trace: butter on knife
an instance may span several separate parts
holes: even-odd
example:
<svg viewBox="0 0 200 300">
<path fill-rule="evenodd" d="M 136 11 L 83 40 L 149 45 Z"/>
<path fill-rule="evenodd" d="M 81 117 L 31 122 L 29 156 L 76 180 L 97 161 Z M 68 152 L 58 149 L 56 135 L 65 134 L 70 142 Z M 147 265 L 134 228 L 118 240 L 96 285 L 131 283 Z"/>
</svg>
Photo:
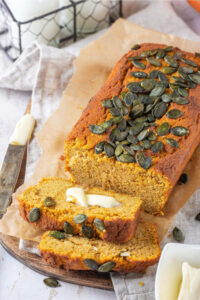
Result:
<svg viewBox="0 0 200 300">
<path fill-rule="evenodd" d="M 31 114 L 27 114 L 23 116 L 17 124 L 13 133 L 10 139 L 9 143 L 12 145 L 24 145 L 27 143 L 31 136 L 35 125 L 35 120 Z"/>
</svg>

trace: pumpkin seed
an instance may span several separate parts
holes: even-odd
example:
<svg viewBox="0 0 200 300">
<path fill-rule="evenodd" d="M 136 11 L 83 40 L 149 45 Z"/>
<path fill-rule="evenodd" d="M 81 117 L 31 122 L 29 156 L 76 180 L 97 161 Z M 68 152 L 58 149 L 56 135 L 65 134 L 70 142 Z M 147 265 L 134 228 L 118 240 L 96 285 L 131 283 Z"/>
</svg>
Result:
<svg viewBox="0 0 200 300">
<path fill-rule="evenodd" d="M 150 131 L 148 136 L 148 140 L 153 141 L 157 140 L 156 139 L 156 136 L 154 132 L 152 131 Z"/>
<path fill-rule="evenodd" d="M 187 92 L 189 91 L 184 88 L 179 86 L 178 88 L 178 92 L 180 96 L 185 97 L 187 97 L 189 93 Z"/>
<path fill-rule="evenodd" d="M 49 237 L 50 236 L 59 240 L 64 239 L 66 238 L 66 234 L 64 232 L 58 231 L 50 231 L 49 233 Z"/>
<path fill-rule="evenodd" d="M 134 94 L 132 92 L 128 92 L 128 94 L 127 92 L 123 100 L 126 105 L 128 106 L 132 105 L 135 98 Z"/>
<path fill-rule="evenodd" d="M 166 52 L 171 52 L 173 50 L 173 46 L 166 46 L 163 50 Z"/>
<path fill-rule="evenodd" d="M 105 143 L 104 141 L 100 142 L 99 143 L 95 145 L 95 153 L 98 154 L 102 153 L 104 151 L 104 147 Z"/>
<path fill-rule="evenodd" d="M 109 137 L 110 137 L 111 142 L 115 142 L 115 140 L 116 140 L 118 135 L 120 134 L 120 130 L 117 128 L 116 128 L 112 129 L 112 130 Z M 105 151 L 105 147 L 104 145 L 104 149 Z"/>
<path fill-rule="evenodd" d="M 91 132 L 98 135 L 103 133 L 107 130 L 105 128 L 100 125 L 90 125 L 89 128 Z"/>
<path fill-rule="evenodd" d="M 142 141 L 143 140 L 148 136 L 149 132 L 149 130 L 147 129 L 145 129 L 141 131 L 137 136 L 138 141 Z"/>
<path fill-rule="evenodd" d="M 128 132 L 126 131 L 122 131 L 124 132 L 119 132 L 117 136 L 116 135 L 116 140 L 120 142 L 124 140 L 125 140 L 128 135 Z"/>
<path fill-rule="evenodd" d="M 175 52 L 174 54 L 174 58 L 177 59 L 181 59 L 182 57 L 182 53 L 180 52 Z"/>
<path fill-rule="evenodd" d="M 121 145 L 127 145 L 131 143 L 127 141 L 129 140 L 125 140 L 121 142 Z"/>
<path fill-rule="evenodd" d="M 128 57 L 127 59 L 131 61 L 135 60 L 139 60 L 143 58 L 140 56 L 135 56 L 133 57 Z"/>
<path fill-rule="evenodd" d="M 127 138 L 128 142 L 132 144 L 136 144 L 137 142 L 137 138 L 132 135 L 128 135 Z"/>
<path fill-rule="evenodd" d="M 168 122 L 165 122 L 161 124 L 157 129 L 157 133 L 159 136 L 163 136 L 169 133 L 170 125 Z"/>
<path fill-rule="evenodd" d="M 119 156 L 117 156 L 117 160 L 121 162 L 130 163 L 136 162 L 135 161 L 135 160 L 133 156 L 129 154 L 122 154 Z"/>
<path fill-rule="evenodd" d="M 74 219 L 73 219 L 76 224 L 80 224 L 86 221 L 87 217 L 87 216 L 83 214 L 79 214 L 75 216 Z"/>
<path fill-rule="evenodd" d="M 188 82 L 187 83 L 189 88 L 193 88 L 192 89 L 196 87 L 197 84 L 192 81 L 188 78 Z"/>
<path fill-rule="evenodd" d="M 158 79 L 168 86 L 168 80 L 167 76 L 163 73 L 159 71 L 158 74 Z"/>
<path fill-rule="evenodd" d="M 109 112 L 112 113 L 110 114 L 116 117 L 119 116 L 121 116 L 121 111 L 118 109 L 114 107 L 110 108 L 109 107 Z"/>
<path fill-rule="evenodd" d="M 155 121 L 155 117 L 151 114 L 148 114 L 147 118 L 148 122 L 154 122 Z"/>
<path fill-rule="evenodd" d="M 133 126 L 130 128 L 129 133 L 129 134 L 133 135 L 137 135 L 140 131 L 141 132 L 144 127 L 144 124 L 140 122 L 138 123 L 137 123 Z"/>
<path fill-rule="evenodd" d="M 121 109 L 121 114 L 124 115 L 128 115 L 129 111 L 130 110 L 126 107 L 124 105 Z"/>
<path fill-rule="evenodd" d="M 187 76 L 191 79 L 189 80 L 193 81 L 195 83 L 200 84 L 200 75 L 196 74 L 191 74 Z"/>
<path fill-rule="evenodd" d="M 174 239 L 178 242 L 183 242 L 185 238 L 181 230 L 177 227 L 175 227 L 172 232 L 173 234 Z"/>
<path fill-rule="evenodd" d="M 107 144 L 104 145 L 104 150 L 106 154 L 109 158 L 113 156 L 114 156 L 115 150 L 111 145 L 107 143 Z"/>
<path fill-rule="evenodd" d="M 164 57 L 165 62 L 171 67 L 177 68 L 178 64 L 177 60 L 172 57 L 173 56 L 167 55 Z"/>
<path fill-rule="evenodd" d="M 166 103 L 169 103 L 172 99 L 171 95 L 167 94 L 163 94 L 161 97 L 162 101 Z"/>
<path fill-rule="evenodd" d="M 64 224 L 64 229 L 65 233 L 72 235 L 73 235 L 74 231 L 73 227 L 72 226 L 69 222 L 65 221 Z"/>
<path fill-rule="evenodd" d="M 106 142 L 112 146 L 114 148 L 116 148 L 116 144 L 113 142 L 109 140 L 106 140 Z"/>
<path fill-rule="evenodd" d="M 158 49 L 156 56 L 157 59 L 160 59 L 164 57 L 165 55 L 165 51 L 162 49 Z"/>
<path fill-rule="evenodd" d="M 98 265 L 98 264 L 95 260 L 91 259 L 86 259 L 85 258 L 84 263 L 88 268 L 92 270 L 97 271 L 99 266 Z"/>
<path fill-rule="evenodd" d="M 38 221 L 40 217 L 40 209 L 36 207 L 32 209 L 31 209 L 28 215 L 28 218 L 31 223 L 33 223 Z"/>
<path fill-rule="evenodd" d="M 102 106 L 106 108 L 110 108 L 113 107 L 113 102 L 111 100 L 107 99 L 102 102 Z"/>
<path fill-rule="evenodd" d="M 186 184 L 188 181 L 188 177 L 186 173 L 182 173 L 179 179 L 178 183 L 181 184 Z"/>
<path fill-rule="evenodd" d="M 168 118 L 172 119 L 176 119 L 182 116 L 183 113 L 179 110 L 177 109 L 172 109 L 174 110 L 170 110 L 166 115 Z"/>
<path fill-rule="evenodd" d="M 134 117 L 140 116 L 143 112 L 144 110 L 144 105 L 143 104 L 139 104 L 135 106 L 134 106 L 132 110 L 132 112 L 134 115 Z"/>
<path fill-rule="evenodd" d="M 118 116 L 116 117 L 110 119 L 110 120 L 113 124 L 117 124 L 122 120 L 122 116 Z"/>
<path fill-rule="evenodd" d="M 159 71 L 158 70 L 154 70 L 149 73 L 149 78 L 154 79 L 156 79 L 158 76 Z"/>
<path fill-rule="evenodd" d="M 168 74 L 168 75 L 173 73 L 176 72 L 176 68 L 172 67 L 164 67 L 162 70 L 162 71 L 164 74 Z"/>
<path fill-rule="evenodd" d="M 184 136 L 189 134 L 189 130 L 187 128 L 180 126 L 175 126 L 177 127 L 173 127 L 171 130 L 171 133 L 176 136 Z"/>
<path fill-rule="evenodd" d="M 163 144 L 161 141 L 158 141 L 154 143 L 151 147 L 152 152 L 156 153 L 161 151 L 162 150 L 164 145 Z"/>
<path fill-rule="evenodd" d="M 92 227 L 88 226 L 90 225 L 83 224 L 81 230 L 83 236 L 89 238 L 89 239 L 93 237 L 93 231 Z"/>
<path fill-rule="evenodd" d="M 131 72 L 130 75 L 136 78 L 144 78 L 148 76 L 147 73 L 138 71 L 134 71 L 136 72 Z"/>
<path fill-rule="evenodd" d="M 50 278 L 45 278 L 43 281 L 46 285 L 50 287 L 55 287 L 53 288 L 61 286 L 57 280 L 53 278 L 52 278 L 48 277 Z"/>
<path fill-rule="evenodd" d="M 190 101 L 186 98 L 182 97 L 175 97 L 177 98 L 173 98 L 172 101 L 178 104 L 183 105 L 190 103 L 188 102 Z"/>
<path fill-rule="evenodd" d="M 179 70 L 184 73 L 187 74 L 192 74 L 194 72 L 193 68 L 189 67 L 180 67 Z"/>
<path fill-rule="evenodd" d="M 136 67 L 141 69 L 145 69 L 146 67 L 146 65 L 145 64 L 141 62 L 136 60 L 132 60 L 132 64 Z"/>
<path fill-rule="evenodd" d="M 143 147 L 141 145 L 137 144 L 131 144 L 133 145 L 129 145 L 131 146 L 129 147 L 135 151 L 142 151 L 143 149 Z"/>
<path fill-rule="evenodd" d="M 154 104 L 148 104 L 145 108 L 145 113 L 147 113 L 151 111 L 154 106 Z"/>
<path fill-rule="evenodd" d="M 155 85 L 156 82 L 152 79 L 145 79 L 141 82 L 141 86 L 142 86 L 144 90 L 149 91 L 153 89 Z"/>
<path fill-rule="evenodd" d="M 101 127 L 104 128 L 105 132 L 106 131 L 112 126 L 112 122 L 109 120 L 107 121 L 106 121 L 102 123 L 101 122 Z"/>
<path fill-rule="evenodd" d="M 179 67 L 178 72 L 179 74 L 182 79 L 187 80 L 188 77 L 187 74 L 185 74 Z"/>
<path fill-rule="evenodd" d="M 112 262 L 107 262 L 103 264 L 98 268 L 98 272 L 110 272 L 116 265 L 116 263 L 111 261 Z"/>
<path fill-rule="evenodd" d="M 51 207 L 55 205 L 56 204 L 54 199 L 51 197 L 46 197 L 43 202 L 45 207 Z"/>
<path fill-rule="evenodd" d="M 200 53 L 196 52 L 195 55 L 196 57 L 200 58 Z"/>
<path fill-rule="evenodd" d="M 162 65 L 160 61 L 156 59 L 151 57 L 147 57 L 146 59 L 151 65 L 156 66 L 158 67 Z"/>
<path fill-rule="evenodd" d="M 128 84 L 127 83 L 127 87 L 126 85 L 127 89 L 128 89 L 132 92 L 135 93 L 139 93 L 144 91 L 139 82 L 132 82 Z"/>
<path fill-rule="evenodd" d="M 115 156 L 118 156 L 122 154 L 123 150 L 123 148 L 121 144 L 120 144 L 116 147 L 115 152 Z"/>
<path fill-rule="evenodd" d="M 145 153 L 139 152 L 137 152 L 135 158 L 136 158 L 136 162 L 144 169 L 146 170 L 150 168 L 152 163 L 152 161 L 151 156 L 149 156 L 146 158 L 144 154 Z"/>
<path fill-rule="evenodd" d="M 148 140 L 143 140 L 142 143 L 142 147 L 145 149 L 150 149 L 151 147 L 151 142 Z"/>
<path fill-rule="evenodd" d="M 119 130 L 123 131 L 124 130 L 126 129 L 127 123 L 125 119 L 122 119 L 118 124 L 118 126 L 117 126 Z"/>
<path fill-rule="evenodd" d="M 130 49 L 133 50 L 137 50 L 142 47 L 138 44 L 136 44 Z"/>
<path fill-rule="evenodd" d="M 123 145 L 123 148 L 126 153 L 124 154 L 129 154 L 133 156 L 135 153 L 133 149 L 126 145 Z"/>
<path fill-rule="evenodd" d="M 157 53 L 157 49 L 152 49 L 154 50 L 148 50 L 144 51 L 141 53 L 141 57 L 146 57 L 153 56 Z"/>
<path fill-rule="evenodd" d="M 171 76 L 172 79 L 176 81 L 180 81 L 179 82 L 185 83 L 185 79 L 182 78 L 177 76 Z"/>
<path fill-rule="evenodd" d="M 95 218 L 94 221 L 94 226 L 99 230 L 102 232 L 105 232 L 105 226 L 103 222 L 103 221 L 98 218 Z"/>
<path fill-rule="evenodd" d="M 154 117 L 159 119 L 160 118 L 165 114 L 167 110 L 167 106 L 166 103 L 162 102 L 158 103 L 157 103 L 154 108 L 153 111 L 153 113 Z"/>
<path fill-rule="evenodd" d="M 198 213 L 195 218 L 195 220 L 200 221 L 200 213 Z"/>
<path fill-rule="evenodd" d="M 119 109 L 123 107 L 121 106 L 123 106 L 121 101 L 119 97 L 115 96 L 113 98 L 113 104 L 116 109 Z"/>
<path fill-rule="evenodd" d="M 125 97 L 126 93 L 125 91 L 122 91 L 121 94 L 122 99 Z"/>
<path fill-rule="evenodd" d="M 146 116 L 142 116 L 137 118 L 133 121 L 136 123 L 141 122 L 143 122 L 147 121 L 147 117 Z"/>
<path fill-rule="evenodd" d="M 152 90 L 150 94 L 150 96 L 158 97 L 162 95 L 164 92 L 166 88 L 166 87 L 165 85 L 161 83 L 157 83 L 153 89 Z"/>
<path fill-rule="evenodd" d="M 195 67 L 197 67 L 197 64 L 194 62 L 188 59 L 183 58 L 180 60 L 188 65 Z"/>
<path fill-rule="evenodd" d="M 172 147 L 177 148 L 179 147 L 179 145 L 177 141 L 171 138 L 166 138 L 166 142 Z"/>
</svg>

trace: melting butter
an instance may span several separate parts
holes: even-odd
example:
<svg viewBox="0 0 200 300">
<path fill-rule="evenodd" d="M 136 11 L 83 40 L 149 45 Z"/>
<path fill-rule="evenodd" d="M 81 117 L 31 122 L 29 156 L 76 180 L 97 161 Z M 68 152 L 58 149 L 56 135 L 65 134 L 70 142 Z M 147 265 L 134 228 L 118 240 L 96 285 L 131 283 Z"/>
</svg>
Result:
<svg viewBox="0 0 200 300">
<path fill-rule="evenodd" d="M 121 204 L 112 197 L 107 196 L 103 195 L 91 194 L 85 194 L 84 190 L 82 188 L 74 187 L 73 188 L 69 188 L 66 192 L 66 201 L 73 202 L 74 200 L 75 199 L 78 204 L 82 206 L 88 207 L 88 205 L 91 206 L 96 206 L 94 205 L 100 206 L 106 208 L 110 208 L 115 207 L 120 205 Z"/>
<path fill-rule="evenodd" d="M 192 267 L 186 262 L 185 261 L 182 265 L 182 281 L 178 298 L 178 300 L 200 300 L 200 268 L 196 268 Z"/>
<path fill-rule="evenodd" d="M 9 143 L 13 145 L 25 145 L 30 138 L 32 134 L 35 125 L 35 121 L 32 115 L 31 114 L 27 114 L 23 116 L 17 124 L 13 133 L 10 139 Z"/>
</svg>

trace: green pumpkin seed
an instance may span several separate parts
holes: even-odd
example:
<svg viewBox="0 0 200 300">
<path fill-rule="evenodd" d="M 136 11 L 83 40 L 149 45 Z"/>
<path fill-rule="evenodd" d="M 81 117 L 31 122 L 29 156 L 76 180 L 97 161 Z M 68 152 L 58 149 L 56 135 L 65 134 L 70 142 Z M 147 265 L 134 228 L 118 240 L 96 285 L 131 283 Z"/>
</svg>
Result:
<svg viewBox="0 0 200 300">
<path fill-rule="evenodd" d="M 144 105 L 143 104 L 139 104 L 135 106 L 134 106 L 132 110 L 132 112 L 134 115 L 134 117 L 140 116 L 143 112 L 144 110 Z"/>
<path fill-rule="evenodd" d="M 156 79 L 158 76 L 159 71 L 158 70 L 154 70 L 149 73 L 149 78 L 154 79 Z"/>
<path fill-rule="evenodd" d="M 168 80 L 167 76 L 163 73 L 159 71 L 158 74 L 158 79 L 168 86 Z"/>
<path fill-rule="evenodd" d="M 120 134 L 120 130 L 118 128 L 114 128 L 111 132 L 110 134 L 110 138 L 111 142 L 115 142 L 115 140 L 116 140 L 118 135 Z M 104 148 L 105 150 L 105 145 Z"/>
<path fill-rule="evenodd" d="M 183 73 L 188 74 L 192 74 L 194 72 L 193 68 L 189 67 L 180 67 L 179 70 Z"/>
<path fill-rule="evenodd" d="M 163 145 L 164 146 L 162 142 L 158 141 L 154 143 L 151 147 L 151 151 L 155 153 L 159 152 L 163 149 Z"/>
<path fill-rule="evenodd" d="M 191 79 L 190 80 L 197 84 L 200 84 L 200 75 L 198 74 L 191 74 L 187 76 Z"/>
<path fill-rule="evenodd" d="M 146 59 L 151 65 L 156 66 L 158 67 L 162 65 L 160 61 L 151 57 L 147 57 Z"/>
<path fill-rule="evenodd" d="M 153 141 L 157 140 L 156 139 L 156 136 L 154 132 L 152 131 L 150 131 L 148 136 L 148 140 Z"/>
<path fill-rule="evenodd" d="M 173 46 L 166 46 L 163 50 L 166 52 L 171 52 L 173 50 Z"/>
<path fill-rule="evenodd" d="M 174 239 L 178 242 L 183 242 L 185 238 L 182 232 L 179 228 L 175 227 L 172 232 L 173 234 Z"/>
<path fill-rule="evenodd" d="M 172 79 L 176 81 L 180 81 L 179 82 L 185 83 L 185 79 L 182 78 L 177 76 L 171 76 Z"/>
<path fill-rule="evenodd" d="M 167 114 L 166 116 L 171 119 L 176 119 L 182 116 L 183 113 L 179 110 L 177 109 L 172 109 L 174 110 L 170 110 Z"/>
<path fill-rule="evenodd" d="M 130 57 L 126 58 L 130 61 L 137 60 L 139 60 L 143 58 L 140 56 L 136 56 L 132 57 Z"/>
<path fill-rule="evenodd" d="M 120 131 L 122 131 L 126 129 L 127 123 L 125 119 L 122 119 L 118 124 L 118 126 L 117 126 Z"/>
<path fill-rule="evenodd" d="M 110 272 L 116 265 L 116 263 L 111 261 L 112 262 L 107 262 L 103 264 L 98 268 L 98 272 Z"/>
<path fill-rule="evenodd" d="M 135 151 L 142 151 L 143 149 L 143 147 L 141 145 L 137 144 L 131 144 L 133 145 L 129 145 L 131 146 L 129 147 Z"/>
<path fill-rule="evenodd" d="M 127 89 L 128 89 L 132 92 L 135 93 L 139 93 L 144 91 L 144 90 L 141 86 L 139 82 L 132 82 L 128 84 L 127 83 L 127 87 L 126 85 Z"/>
<path fill-rule="evenodd" d="M 186 184 L 188 181 L 188 177 L 186 173 L 182 173 L 179 179 L 178 183 L 181 184 Z"/>
<path fill-rule="evenodd" d="M 123 106 L 121 110 L 121 114 L 124 115 L 128 115 L 129 111 L 129 109 L 127 107 Z"/>
<path fill-rule="evenodd" d="M 49 237 L 50 236 L 59 240 L 64 239 L 66 238 L 66 234 L 64 232 L 58 231 L 50 231 L 49 233 Z"/>
<path fill-rule="evenodd" d="M 180 60 L 188 65 L 195 67 L 197 67 L 197 64 L 194 62 L 188 59 L 183 58 Z"/>
<path fill-rule="evenodd" d="M 130 49 L 133 50 L 137 50 L 142 47 L 138 44 L 136 44 Z"/>
<path fill-rule="evenodd" d="M 142 143 L 142 147 L 145 149 L 150 149 L 151 147 L 151 142 L 148 140 L 143 140 Z"/>
<path fill-rule="evenodd" d="M 89 238 L 89 239 L 93 237 L 93 231 L 92 227 L 88 226 L 90 225 L 83 224 L 81 230 L 83 236 Z"/>
<path fill-rule="evenodd" d="M 149 91 L 153 89 L 156 83 L 153 79 L 145 79 L 141 82 L 141 86 L 142 86 L 144 90 Z"/>
<path fill-rule="evenodd" d="M 162 49 L 158 49 L 156 56 L 157 59 L 160 59 L 164 57 L 165 55 L 165 51 Z"/>
<path fill-rule="evenodd" d="M 192 81 L 188 78 L 188 82 L 187 83 L 189 88 L 193 88 L 192 89 L 196 87 L 198 85 Z"/>
<path fill-rule="evenodd" d="M 113 142 L 109 140 L 106 140 L 106 142 L 114 148 L 116 148 L 116 144 Z"/>
<path fill-rule="evenodd" d="M 152 163 L 152 161 L 151 156 L 149 156 L 146 158 L 144 154 L 145 153 L 139 152 L 137 152 L 135 158 L 136 158 L 136 162 L 137 162 L 139 166 L 146 170 L 150 168 Z"/>
<path fill-rule="evenodd" d="M 104 147 L 105 143 L 104 141 L 100 142 L 99 143 L 95 145 L 95 153 L 98 154 L 102 153 L 104 151 Z"/>
<path fill-rule="evenodd" d="M 109 107 L 109 112 L 112 113 L 110 114 L 116 117 L 119 116 L 121 116 L 121 112 L 120 109 L 118 109 L 114 107 L 110 108 Z"/>
<path fill-rule="evenodd" d="M 61 286 L 57 280 L 53 278 L 52 278 L 48 277 L 50 278 L 45 278 L 43 281 L 46 285 L 50 287 L 55 287 L 53 288 Z"/>
<path fill-rule="evenodd" d="M 103 222 L 103 221 L 98 218 L 95 218 L 94 221 L 94 226 L 99 230 L 102 232 L 105 232 L 105 226 Z"/>
<path fill-rule="evenodd" d="M 195 220 L 200 221 L 200 213 L 198 213 L 195 218 Z"/>
<path fill-rule="evenodd" d="M 97 271 L 99 266 L 98 265 L 98 264 L 95 260 L 91 259 L 85 259 L 84 262 L 85 265 L 90 269 L 94 271 Z"/>
<path fill-rule="evenodd" d="M 162 102 L 161 102 L 157 104 L 156 104 L 153 110 L 153 113 L 154 117 L 159 119 L 165 114 L 167 110 L 167 106 L 166 103 Z"/>
<path fill-rule="evenodd" d="M 134 71 L 136 72 L 131 72 L 130 75 L 136 78 L 144 78 L 148 76 L 147 73 L 138 71 Z"/>
<path fill-rule="evenodd" d="M 171 138 L 166 138 L 166 142 L 172 147 L 177 148 L 179 148 L 179 145 L 177 141 Z"/>
<path fill-rule="evenodd" d="M 116 136 L 116 140 L 120 142 L 121 142 L 127 138 L 128 134 L 128 132 L 126 131 L 122 131 L 124 132 L 118 132 L 120 133 Z"/>
<path fill-rule="evenodd" d="M 177 59 L 181 59 L 182 57 L 182 53 L 180 52 L 175 52 L 174 54 L 174 58 Z"/>
<path fill-rule="evenodd" d="M 115 117 L 110 119 L 110 120 L 112 123 L 113 124 L 117 124 L 122 120 L 122 116 L 119 116 Z"/>
<path fill-rule="evenodd" d="M 140 132 L 141 132 L 144 127 L 144 124 L 140 122 L 138 123 L 137 123 L 133 126 L 130 128 L 129 133 L 131 135 L 136 135 Z"/>
<path fill-rule="evenodd" d="M 65 233 L 72 235 L 73 235 L 74 231 L 73 227 L 72 226 L 69 222 L 65 221 L 64 224 L 64 228 L 63 226 Z"/>
<path fill-rule="evenodd" d="M 189 93 L 188 94 L 188 90 L 186 90 L 186 89 L 182 87 L 178 87 L 178 91 L 179 95 L 183 97 L 187 97 Z"/>
<path fill-rule="evenodd" d="M 127 92 L 123 99 L 124 103 L 128 106 L 132 105 L 135 98 L 134 94 L 132 92 L 128 92 L 128 94 Z"/>
<path fill-rule="evenodd" d="M 115 152 L 115 156 L 118 156 L 122 154 L 123 150 L 123 148 L 121 144 L 120 144 L 116 147 Z"/>
<path fill-rule="evenodd" d="M 195 51 L 195 56 L 199 58 L 200 58 L 200 53 L 196 52 Z"/>
<path fill-rule="evenodd" d="M 134 123 L 143 122 L 147 121 L 147 117 L 145 116 L 141 116 L 143 117 L 139 117 L 134 120 Z"/>
<path fill-rule="evenodd" d="M 90 125 L 89 128 L 91 132 L 98 135 L 104 133 L 106 131 L 105 127 L 104 129 L 101 125 Z"/>
<path fill-rule="evenodd" d="M 118 161 L 127 163 L 131 163 L 135 162 L 135 160 L 133 156 L 129 154 L 121 154 L 121 155 L 116 157 Z"/>
<path fill-rule="evenodd" d="M 115 96 L 113 98 L 113 104 L 116 109 L 119 109 L 123 107 L 121 106 L 123 106 L 121 101 L 119 97 Z"/>
<path fill-rule="evenodd" d="M 32 209 L 31 209 L 28 215 L 28 218 L 31 223 L 37 222 L 40 218 L 40 209 L 36 207 Z"/>
<path fill-rule="evenodd" d="M 161 83 L 157 83 L 156 85 L 152 90 L 150 94 L 150 96 L 156 97 L 160 97 L 164 92 L 166 88 L 166 87 L 165 85 Z"/>
<path fill-rule="evenodd" d="M 148 50 L 144 51 L 141 53 L 141 57 L 145 57 L 154 56 L 157 52 L 159 50 L 156 49 L 152 49 L 154 50 Z"/>
<path fill-rule="evenodd" d="M 167 103 L 171 102 L 172 98 L 171 95 L 167 94 L 163 94 L 161 97 L 162 101 L 166 103 Z"/>
<path fill-rule="evenodd" d="M 136 67 L 141 69 L 145 69 L 146 67 L 146 65 L 145 64 L 141 62 L 136 60 L 132 60 L 132 64 Z"/>
<path fill-rule="evenodd" d="M 187 98 L 181 97 L 176 97 L 172 99 L 173 102 L 181 105 L 184 105 L 189 103 L 189 100 Z"/>
<path fill-rule="evenodd" d="M 128 142 L 132 144 L 136 144 L 137 142 L 137 138 L 132 135 L 128 135 L 127 138 Z"/>
<path fill-rule="evenodd" d="M 54 199 L 51 197 L 46 197 L 43 202 L 45 207 L 51 207 L 55 205 L 56 204 Z"/>
<path fill-rule="evenodd" d="M 148 122 L 154 122 L 155 121 L 155 117 L 151 114 L 148 114 L 147 118 Z"/>
<path fill-rule="evenodd" d="M 133 149 L 126 145 L 123 145 L 123 148 L 126 153 L 124 154 L 129 154 L 133 156 L 135 153 Z"/>
<path fill-rule="evenodd" d="M 187 128 L 180 126 L 175 126 L 177 127 L 173 127 L 171 130 L 171 133 L 176 136 L 184 136 L 189 134 L 189 130 Z"/>
<path fill-rule="evenodd" d="M 103 129 L 104 127 L 105 132 L 106 131 L 112 126 L 112 123 L 109 119 L 108 121 L 106 121 L 100 124 L 102 125 L 100 125 Z"/>
<path fill-rule="evenodd" d="M 113 156 L 114 156 L 115 150 L 111 145 L 107 143 L 107 144 L 104 145 L 104 150 L 106 154 L 109 158 Z"/>
<path fill-rule="evenodd" d="M 177 68 L 178 64 L 177 60 L 172 57 L 173 56 L 167 55 L 164 57 L 165 62 L 171 67 Z"/>
<path fill-rule="evenodd" d="M 125 97 L 126 93 L 127 92 L 123 91 L 121 93 L 121 98 L 123 99 Z"/>
<path fill-rule="evenodd" d="M 173 73 L 176 72 L 176 68 L 172 67 L 164 67 L 162 70 L 162 71 L 164 74 L 168 74 L 168 75 Z"/>
<path fill-rule="evenodd" d="M 107 99 L 102 102 L 102 106 L 106 108 L 110 108 L 113 107 L 113 102 L 111 100 Z"/>
<path fill-rule="evenodd" d="M 168 122 L 165 122 L 161 124 L 157 129 L 157 133 L 159 136 L 163 136 L 169 133 L 170 125 Z"/>
<path fill-rule="evenodd" d="M 185 74 L 179 67 L 178 72 L 179 74 L 182 79 L 187 80 L 188 78 L 187 74 Z"/>
<path fill-rule="evenodd" d="M 74 219 L 73 219 L 76 224 L 80 224 L 86 221 L 87 217 L 87 216 L 83 214 L 79 214 L 75 216 Z"/>
<path fill-rule="evenodd" d="M 145 129 L 141 131 L 137 136 L 138 141 L 141 141 L 145 139 L 149 134 L 149 130 L 147 129 Z"/>
</svg>

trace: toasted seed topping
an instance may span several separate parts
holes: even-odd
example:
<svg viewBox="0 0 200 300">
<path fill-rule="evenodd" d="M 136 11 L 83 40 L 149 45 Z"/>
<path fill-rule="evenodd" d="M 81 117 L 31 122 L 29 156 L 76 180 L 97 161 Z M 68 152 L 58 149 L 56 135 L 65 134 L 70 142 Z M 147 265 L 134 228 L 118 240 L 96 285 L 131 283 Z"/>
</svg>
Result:
<svg viewBox="0 0 200 300">
<path fill-rule="evenodd" d="M 142 47 L 138 44 L 136 44 L 130 49 L 135 50 L 137 50 Z"/>
<path fill-rule="evenodd" d="M 45 278 L 43 281 L 45 284 L 46 285 L 50 287 L 55 287 L 53 288 L 61 286 L 57 280 L 53 278 L 48 277 L 50 278 Z"/>
<path fill-rule="evenodd" d="M 148 76 L 148 74 L 144 72 L 138 71 L 133 72 L 129 73 L 132 74 L 130 75 L 136 78 L 144 78 Z"/>
<path fill-rule="evenodd" d="M 72 235 L 73 235 L 74 231 L 74 230 L 71 224 L 66 221 L 64 223 L 64 227 L 63 228 L 65 233 Z"/>
<path fill-rule="evenodd" d="M 56 204 L 54 199 L 53 198 L 49 196 L 50 197 L 46 197 L 43 202 L 45 207 L 51 207 L 55 205 Z"/>
<path fill-rule="evenodd" d="M 31 210 L 28 215 L 28 218 L 31 223 L 37 222 L 40 218 L 40 209 L 36 207 L 32 209 Z"/>
<path fill-rule="evenodd" d="M 49 237 L 50 236 L 57 239 L 62 240 L 60 239 L 65 239 L 66 238 L 66 234 L 64 232 L 58 231 L 50 231 L 49 233 Z"/>
<path fill-rule="evenodd" d="M 148 169 L 150 168 L 152 163 L 151 156 L 149 156 L 146 158 L 144 154 L 141 152 L 137 152 L 136 155 L 136 161 L 142 168 L 147 170 Z"/>
<path fill-rule="evenodd" d="M 88 268 L 92 270 L 97 271 L 99 266 L 98 265 L 98 264 L 95 260 L 91 259 L 86 259 L 85 258 L 84 263 Z"/>
<path fill-rule="evenodd" d="M 159 141 L 155 142 L 154 144 L 152 144 L 151 148 L 152 152 L 156 153 L 161 151 L 162 150 L 164 145 L 163 144 L 161 141 Z"/>
<path fill-rule="evenodd" d="M 177 127 L 173 127 L 171 130 L 172 134 L 176 136 L 184 136 L 189 134 L 189 130 L 187 128 L 180 126 L 175 126 Z"/>
<path fill-rule="evenodd" d="M 109 158 L 113 156 L 114 156 L 115 150 L 111 145 L 107 143 L 107 144 L 104 145 L 104 150 L 106 154 Z"/>
<path fill-rule="evenodd" d="M 113 107 L 113 102 L 111 100 L 107 99 L 102 102 L 102 106 L 106 108 L 110 108 Z"/>
<path fill-rule="evenodd" d="M 122 154 L 119 156 L 117 156 L 117 160 L 121 162 L 127 163 L 131 163 L 135 162 L 135 160 L 133 156 L 129 154 Z"/>
<path fill-rule="evenodd" d="M 189 102 L 187 98 L 183 97 L 176 97 L 172 99 L 172 101 L 178 104 L 183 105 L 190 103 Z"/>
<path fill-rule="evenodd" d="M 163 136 L 169 133 L 170 126 L 168 122 L 166 122 L 162 123 L 157 129 L 157 132 L 159 136 Z"/>
<path fill-rule="evenodd" d="M 172 147 L 177 148 L 179 147 L 179 145 L 177 141 L 171 138 L 166 138 L 166 142 Z"/>
<path fill-rule="evenodd" d="M 97 145 L 96 143 L 95 149 L 95 153 L 98 154 L 102 153 L 104 151 L 104 147 L 105 143 L 103 140 L 101 143 L 100 141 Z"/>
<path fill-rule="evenodd" d="M 146 65 L 145 64 L 141 62 L 136 60 L 132 60 L 132 64 L 136 67 L 141 69 L 145 69 L 146 67 Z"/>
<path fill-rule="evenodd" d="M 174 110 L 170 110 L 166 115 L 167 117 L 171 119 L 175 119 L 180 118 L 183 114 L 180 110 L 176 109 L 172 109 Z"/>
<path fill-rule="evenodd" d="M 93 237 L 93 231 L 92 227 L 88 226 L 90 225 L 83 224 L 81 230 L 83 236 L 89 238 L 89 239 Z"/>
<path fill-rule="evenodd" d="M 110 272 L 116 265 L 116 263 L 111 261 L 112 262 L 107 262 L 103 264 L 98 268 L 98 272 Z"/>
<path fill-rule="evenodd" d="M 74 219 L 73 219 L 76 224 L 80 224 L 84 222 L 85 222 L 85 221 L 87 218 L 87 216 L 83 214 L 79 214 L 75 216 Z"/>
<path fill-rule="evenodd" d="M 103 222 L 103 221 L 98 218 L 95 218 L 94 221 L 94 226 L 99 230 L 102 232 L 105 232 L 105 226 Z"/>
<path fill-rule="evenodd" d="M 151 57 L 147 57 L 146 60 L 152 65 L 157 66 L 161 66 L 162 65 L 160 61 Z"/>
<path fill-rule="evenodd" d="M 183 242 L 185 238 L 182 232 L 179 228 L 175 227 L 173 230 L 173 233 L 172 231 L 174 239 L 178 242 Z"/>
</svg>

